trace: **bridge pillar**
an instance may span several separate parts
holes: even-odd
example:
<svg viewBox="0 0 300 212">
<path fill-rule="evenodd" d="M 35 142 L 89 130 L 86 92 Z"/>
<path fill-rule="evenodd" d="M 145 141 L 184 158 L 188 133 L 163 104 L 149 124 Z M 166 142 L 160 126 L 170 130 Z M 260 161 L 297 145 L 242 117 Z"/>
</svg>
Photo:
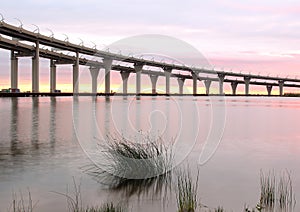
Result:
<svg viewBox="0 0 300 212">
<path fill-rule="evenodd" d="M 244 78 L 245 86 L 245 95 L 249 95 L 249 87 L 251 78 L 249 76 L 245 76 Z"/>
<path fill-rule="evenodd" d="M 284 82 L 283 80 L 280 80 L 278 81 L 279 85 L 279 95 L 282 96 L 283 96 L 283 92 Z"/>
<path fill-rule="evenodd" d="M 141 74 L 143 66 L 143 64 L 135 64 L 134 67 L 136 74 L 136 94 L 140 94 L 141 92 Z"/>
<path fill-rule="evenodd" d="M 152 86 L 152 94 L 156 94 L 157 93 L 156 90 L 156 84 L 158 79 L 158 75 L 149 75 L 150 77 L 151 82 Z"/>
<path fill-rule="evenodd" d="M 169 95 L 170 93 L 170 80 L 172 69 L 170 68 L 163 68 L 165 74 L 166 82 L 166 87 L 165 91 L 166 89 L 166 94 Z"/>
<path fill-rule="evenodd" d="M 90 68 L 89 68 L 92 80 L 92 92 L 93 94 L 97 94 L 97 79 L 99 74 L 100 68 L 99 66 L 90 66 Z"/>
<path fill-rule="evenodd" d="M 272 85 L 266 85 L 267 90 L 268 94 L 269 97 L 271 94 L 272 89 Z"/>
<path fill-rule="evenodd" d="M 225 74 L 221 73 L 218 74 L 219 80 L 219 93 L 220 95 L 224 95 L 223 86 L 224 82 Z"/>
<path fill-rule="evenodd" d="M 51 59 L 50 62 L 50 92 L 53 93 L 55 92 L 56 88 L 56 66 L 54 62 L 55 61 Z"/>
<path fill-rule="evenodd" d="M 11 88 L 16 89 L 18 88 L 18 58 L 16 56 L 14 51 L 11 51 Z"/>
<path fill-rule="evenodd" d="M 197 93 L 197 87 L 198 77 L 198 73 L 192 72 L 193 86 L 193 95 L 196 95 Z"/>
<path fill-rule="evenodd" d="M 182 95 L 183 93 L 183 88 L 185 80 L 185 78 L 178 78 L 177 81 L 178 81 L 179 89 L 179 94 Z"/>
<path fill-rule="evenodd" d="M 128 80 L 130 73 L 130 72 L 121 71 L 120 73 L 122 78 L 123 84 L 123 94 L 127 94 L 128 90 Z"/>
<path fill-rule="evenodd" d="M 164 68 L 166 79 L 166 94 L 169 95 L 170 93 L 170 80 L 172 72 L 172 68 L 165 68 L 167 67 Z"/>
<path fill-rule="evenodd" d="M 73 66 L 73 93 L 79 93 L 79 54 L 80 53 L 76 52 L 76 60 Z"/>
<path fill-rule="evenodd" d="M 205 80 L 204 82 L 206 89 L 206 95 L 209 95 L 210 91 L 211 80 Z"/>
<path fill-rule="evenodd" d="M 238 83 L 237 81 L 233 81 L 232 83 L 231 81 L 232 93 L 234 95 L 236 95 L 236 91 Z"/>
<path fill-rule="evenodd" d="M 110 75 L 112 63 L 112 59 L 108 58 L 104 58 L 103 61 L 105 72 L 105 93 L 108 94 L 111 92 L 110 85 L 110 81 L 111 75 Z"/>
<path fill-rule="evenodd" d="M 37 92 L 35 93 L 39 92 L 39 41 L 36 41 L 35 54 L 33 58 L 32 56 L 32 92 Z"/>
</svg>

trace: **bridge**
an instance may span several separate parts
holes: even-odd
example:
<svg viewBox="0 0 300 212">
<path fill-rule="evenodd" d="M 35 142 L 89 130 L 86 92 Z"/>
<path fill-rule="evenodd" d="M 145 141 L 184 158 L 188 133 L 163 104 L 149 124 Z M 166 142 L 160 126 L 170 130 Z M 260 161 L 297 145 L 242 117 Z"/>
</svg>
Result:
<svg viewBox="0 0 300 212">
<path fill-rule="evenodd" d="M 11 68 L 10 72 L 11 76 L 11 89 L 18 89 L 18 58 L 24 57 L 28 57 L 32 59 L 32 93 L 39 94 L 39 62 L 41 57 L 46 58 L 50 60 L 50 93 L 55 93 L 56 89 L 56 69 L 58 65 L 68 64 L 73 66 L 73 94 L 79 94 L 79 65 L 88 66 L 89 68 L 92 80 L 92 87 L 91 94 L 97 94 L 97 80 L 100 69 L 104 70 L 105 74 L 104 82 L 105 84 L 105 94 L 111 95 L 111 72 L 116 71 L 120 73 L 123 85 L 123 95 L 128 95 L 128 79 L 131 73 L 136 75 L 136 95 L 141 94 L 141 75 L 144 74 L 150 77 L 152 88 L 152 95 L 157 93 L 156 86 L 158 77 L 165 77 L 165 95 L 170 95 L 170 78 L 176 78 L 178 82 L 178 93 L 182 95 L 185 80 L 192 80 L 193 95 L 198 95 L 197 91 L 198 81 L 203 81 L 205 86 L 205 94 L 210 95 L 211 82 L 219 82 L 219 95 L 224 95 L 224 83 L 230 83 L 232 90 L 232 95 L 236 95 L 237 85 L 244 84 L 245 90 L 245 95 L 249 95 L 250 85 L 256 85 L 263 86 L 267 89 L 268 95 L 272 95 L 272 87 L 279 87 L 279 94 L 281 97 L 284 93 L 284 87 L 291 87 L 300 88 L 300 80 L 298 79 L 268 76 L 253 74 L 237 73 L 225 71 L 219 71 L 207 68 L 193 67 L 177 64 L 173 64 L 118 54 L 92 48 L 79 44 L 70 43 L 68 39 L 64 40 L 56 39 L 53 35 L 47 36 L 39 33 L 39 30 L 35 31 L 26 30 L 22 26 L 15 26 L 7 23 L 2 20 L 0 22 L 0 48 L 11 51 Z M 63 52 L 63 51 L 73 52 L 73 57 Z M 145 66 L 152 67 L 154 70 L 144 70 Z M 162 71 L 155 71 L 158 67 Z M 180 71 L 180 73 L 174 73 L 174 71 Z M 117 60 L 120 64 L 116 65 Z M 93 59 L 89 59 L 92 55 Z M 48 48 L 41 48 L 41 46 Z"/>
</svg>

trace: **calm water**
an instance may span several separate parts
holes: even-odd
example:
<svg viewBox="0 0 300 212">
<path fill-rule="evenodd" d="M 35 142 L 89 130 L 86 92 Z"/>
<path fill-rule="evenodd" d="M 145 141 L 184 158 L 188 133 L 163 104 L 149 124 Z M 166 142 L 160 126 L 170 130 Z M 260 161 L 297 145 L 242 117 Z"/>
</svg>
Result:
<svg viewBox="0 0 300 212">
<path fill-rule="evenodd" d="M 105 202 L 122 202 L 123 198 L 118 194 L 108 191 L 105 186 L 98 183 L 90 176 L 83 172 L 83 167 L 99 159 L 95 153 L 99 151 L 98 144 L 108 135 L 122 135 L 130 139 L 140 140 L 140 132 L 155 137 L 161 137 L 166 141 L 173 141 L 175 145 L 175 164 L 189 163 L 192 170 L 200 169 L 199 195 L 201 203 L 212 208 L 222 205 L 227 211 L 241 211 L 245 204 L 255 207 L 259 199 L 259 178 L 260 170 L 266 171 L 273 170 L 278 174 L 286 169 L 291 171 L 294 189 L 298 202 L 294 211 L 300 211 L 300 130 L 300 98 L 274 98 L 252 97 L 248 98 L 196 97 L 169 98 L 163 97 L 143 97 L 139 100 L 133 97 L 115 97 L 108 100 L 102 97 L 95 99 L 90 97 L 70 98 L 48 98 L 0 98 L 0 211 L 7 211 L 12 201 L 12 193 L 21 191 L 26 199 L 28 188 L 31 193 L 33 202 L 37 202 L 36 211 L 67 211 L 66 198 L 54 192 L 66 193 L 67 185 L 71 191 L 73 176 L 81 185 L 81 192 L 84 205 L 99 205 Z M 145 196 L 138 201 L 138 197 L 132 197 L 128 203 L 131 211 L 176 211 L 175 191 L 169 197 L 163 204 L 158 196 L 156 200 Z"/>
</svg>

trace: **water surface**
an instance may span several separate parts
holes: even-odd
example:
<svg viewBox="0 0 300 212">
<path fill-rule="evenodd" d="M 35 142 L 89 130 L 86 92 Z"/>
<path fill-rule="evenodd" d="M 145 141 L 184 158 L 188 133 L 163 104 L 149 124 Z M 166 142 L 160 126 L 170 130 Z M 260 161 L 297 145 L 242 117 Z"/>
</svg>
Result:
<svg viewBox="0 0 300 212">
<path fill-rule="evenodd" d="M 212 208 L 222 205 L 227 211 L 241 211 L 244 205 L 255 206 L 259 200 L 259 178 L 260 170 L 273 170 L 279 174 L 286 169 L 291 171 L 296 198 L 299 203 L 300 193 L 300 135 L 299 131 L 300 121 L 300 102 L 299 98 L 245 97 L 142 97 L 138 100 L 134 97 L 113 97 L 109 100 L 104 98 L 81 97 L 73 99 L 72 97 L 44 97 L 40 98 L 0 98 L 0 211 L 7 211 L 12 201 L 12 193 L 22 191 L 25 198 L 28 187 L 35 203 L 37 200 L 36 211 L 67 211 L 66 198 L 54 192 L 66 193 L 67 186 L 72 187 L 73 176 L 81 185 L 81 189 L 84 205 L 99 205 L 104 202 L 121 202 L 125 199 L 117 194 L 109 191 L 90 176 L 83 172 L 82 167 L 91 163 L 90 159 L 94 159 L 92 150 L 108 135 L 121 135 L 131 139 L 139 139 L 140 132 L 156 137 L 161 137 L 167 142 L 172 141 L 176 143 L 175 160 L 176 164 L 189 163 L 194 174 L 197 164 L 200 170 L 199 195 L 201 203 Z M 129 204 L 131 211 L 162 211 L 175 211 L 176 205 L 174 191 L 164 204 L 158 198 L 142 197 L 139 202 L 137 197 L 130 198 Z M 205 160 L 200 160 L 200 156 L 205 151 Z M 300 204 L 296 204 L 295 212 L 300 210 Z"/>
</svg>

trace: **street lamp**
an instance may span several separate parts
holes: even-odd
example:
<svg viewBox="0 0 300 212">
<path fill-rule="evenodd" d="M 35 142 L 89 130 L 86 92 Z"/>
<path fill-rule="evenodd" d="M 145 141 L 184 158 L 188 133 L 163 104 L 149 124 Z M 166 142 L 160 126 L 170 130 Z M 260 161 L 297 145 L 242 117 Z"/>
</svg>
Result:
<svg viewBox="0 0 300 212">
<path fill-rule="evenodd" d="M 48 28 L 46 29 L 51 32 L 51 35 L 48 37 L 53 38 L 54 38 L 54 34 L 52 30 Z"/>
<path fill-rule="evenodd" d="M 21 19 L 15 18 L 13 19 L 17 20 L 20 24 L 20 26 L 18 27 L 22 28 L 23 27 L 23 23 L 19 20 Z"/>
<path fill-rule="evenodd" d="M 81 42 L 79 45 L 83 46 L 84 44 L 83 40 L 80 38 L 78 38 Z"/>
<path fill-rule="evenodd" d="M 62 34 L 66 37 L 64 41 L 67 42 L 69 42 L 69 38 L 66 34 Z"/>
<path fill-rule="evenodd" d="M 36 30 L 38 34 L 40 34 L 40 30 L 38 26 L 34 24 L 31 24 L 37 28 L 32 32 L 36 32 Z"/>
<path fill-rule="evenodd" d="M 97 49 L 97 45 L 93 42 L 91 40 L 91 42 L 94 46 L 93 45 L 93 49 Z"/>
<path fill-rule="evenodd" d="M 4 16 L 0 13 L 1 18 L 1 22 L 4 22 Z"/>
</svg>

